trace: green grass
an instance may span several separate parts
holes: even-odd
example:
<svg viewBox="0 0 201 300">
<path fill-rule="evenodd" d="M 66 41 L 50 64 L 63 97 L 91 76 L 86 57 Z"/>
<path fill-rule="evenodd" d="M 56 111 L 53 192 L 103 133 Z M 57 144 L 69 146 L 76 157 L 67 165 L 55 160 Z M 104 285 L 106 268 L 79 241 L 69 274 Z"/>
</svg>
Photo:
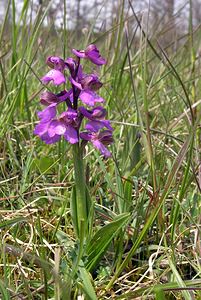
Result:
<svg viewBox="0 0 201 300">
<path fill-rule="evenodd" d="M 87 299 L 201 299 L 200 230 L 201 196 L 200 189 L 200 133 L 201 103 L 200 50 L 201 28 L 193 30 L 191 13 L 189 19 L 189 32 L 173 52 L 171 45 L 164 49 L 157 41 L 155 37 L 149 38 L 146 31 L 146 26 L 142 26 L 131 6 L 129 18 L 123 10 L 124 0 L 115 20 L 107 32 L 94 33 L 95 17 L 87 36 L 83 34 L 80 40 L 76 41 L 76 33 L 69 30 L 65 21 L 63 30 L 52 31 L 51 27 L 45 27 L 44 20 L 50 6 L 39 10 L 34 21 L 30 22 L 29 9 L 32 1 L 24 1 L 20 18 L 16 18 L 16 2 L 8 0 L 8 9 L 0 31 L 0 205 L 0 237 L 2 242 L 0 248 L 0 299 L 77 299 L 80 294 Z M 33 135 L 33 130 L 37 120 L 36 112 L 40 109 L 39 94 L 44 87 L 39 80 L 48 69 L 44 62 L 48 55 L 60 55 L 71 56 L 71 48 L 83 49 L 86 45 L 94 42 L 99 46 L 102 55 L 107 58 L 108 64 L 100 70 L 101 80 L 105 83 L 100 93 L 106 100 L 106 105 L 114 130 L 114 143 L 111 148 L 113 155 L 111 159 L 105 160 L 89 145 L 89 151 L 84 158 L 89 180 L 87 196 L 93 204 L 89 216 L 87 239 L 80 231 L 80 240 L 76 240 L 76 229 L 73 224 L 71 215 L 74 180 L 72 147 L 64 141 L 54 145 L 46 145 Z M 69 8 L 65 7 L 64 16 Z"/>
</svg>

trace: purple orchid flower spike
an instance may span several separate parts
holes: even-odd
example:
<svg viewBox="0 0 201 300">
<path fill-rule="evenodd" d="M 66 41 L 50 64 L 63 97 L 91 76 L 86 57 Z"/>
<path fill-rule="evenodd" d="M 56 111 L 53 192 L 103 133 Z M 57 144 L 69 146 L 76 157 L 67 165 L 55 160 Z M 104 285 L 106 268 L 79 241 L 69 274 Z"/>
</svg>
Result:
<svg viewBox="0 0 201 300">
<path fill-rule="evenodd" d="M 44 84 L 51 82 L 57 86 L 67 81 L 64 75 L 65 68 L 69 71 L 70 75 L 69 80 L 72 86 L 72 88 L 68 91 L 64 90 L 56 94 L 47 90 L 42 93 L 40 97 L 40 102 L 47 107 L 38 113 L 39 121 L 35 128 L 34 134 L 38 135 L 44 143 L 51 144 L 57 142 L 61 139 L 62 136 L 71 144 L 79 143 L 80 138 L 86 142 L 90 141 L 96 149 L 97 149 L 106 157 L 111 156 L 111 152 L 106 147 L 113 142 L 112 134 L 113 128 L 112 128 L 109 120 L 106 120 L 106 110 L 101 106 L 97 106 L 92 109 L 88 109 L 83 106 L 79 107 L 78 100 L 80 98 L 82 102 L 88 106 L 95 106 L 95 104 L 104 102 L 105 100 L 96 93 L 103 85 L 96 74 L 85 74 L 82 70 L 82 66 L 80 63 L 80 58 L 88 59 L 93 63 L 97 65 L 102 65 L 106 63 L 106 61 L 100 54 L 96 46 L 94 44 L 87 46 L 86 50 L 77 50 L 73 49 L 73 53 L 78 57 L 76 59 L 69 57 L 65 60 L 56 56 L 48 56 L 46 63 L 52 69 L 41 79 Z M 67 109 L 58 116 L 57 113 L 57 107 L 62 102 L 66 103 Z M 87 120 L 84 127 L 88 131 L 80 133 L 81 125 L 83 123 L 83 119 Z"/>
<path fill-rule="evenodd" d="M 102 57 L 101 56 L 98 49 L 97 49 L 96 45 L 92 44 L 85 49 L 87 50 L 79 50 L 73 49 L 72 51 L 76 56 L 80 58 L 84 58 L 88 59 L 93 63 L 97 65 L 101 65 L 106 64 L 106 60 Z"/>
<path fill-rule="evenodd" d="M 91 132 L 97 132 L 101 129 L 105 127 L 111 131 L 113 131 L 113 129 L 110 124 L 110 122 L 109 120 L 105 120 L 106 112 L 106 111 L 103 107 L 99 106 L 98 106 L 91 110 L 87 110 L 86 108 L 82 107 L 79 108 L 79 110 L 83 116 L 87 118 L 89 120 L 85 126 L 85 129 L 89 130 Z"/>
<path fill-rule="evenodd" d="M 106 130 L 97 133 L 91 132 L 93 133 L 85 132 L 81 132 L 80 135 L 81 138 L 86 141 L 90 141 L 96 149 L 98 149 L 104 156 L 105 157 L 109 157 L 111 156 L 111 152 L 105 147 L 113 143 L 112 133 L 110 130 Z"/>
</svg>

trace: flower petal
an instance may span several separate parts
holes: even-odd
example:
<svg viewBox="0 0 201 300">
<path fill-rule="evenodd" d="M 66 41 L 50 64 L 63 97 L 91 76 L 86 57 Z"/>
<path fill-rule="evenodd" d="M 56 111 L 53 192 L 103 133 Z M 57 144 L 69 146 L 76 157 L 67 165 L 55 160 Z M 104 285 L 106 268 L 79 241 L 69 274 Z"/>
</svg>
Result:
<svg viewBox="0 0 201 300">
<path fill-rule="evenodd" d="M 76 59 L 75 61 L 73 58 L 69 57 L 65 60 L 65 63 L 69 70 L 72 76 L 76 75 L 75 74 L 76 69 L 77 65 Z"/>
<path fill-rule="evenodd" d="M 80 50 L 73 49 L 72 51 L 77 57 L 82 58 L 87 58 L 93 63 L 97 65 L 101 65 L 106 64 L 106 60 L 102 57 L 101 56 L 98 49 L 97 49 L 96 45 L 92 44 L 85 49 L 87 50 Z"/>
<path fill-rule="evenodd" d="M 49 128 L 48 129 L 48 133 L 50 137 L 52 137 L 56 135 L 63 135 L 65 133 L 66 129 L 66 127 L 64 123 L 57 120 L 53 120 L 50 124 Z"/>
<path fill-rule="evenodd" d="M 103 84 L 100 82 L 98 76 L 94 74 L 90 74 L 86 75 L 82 74 L 82 77 L 80 79 L 83 89 L 87 89 L 95 91 L 101 88 Z"/>
<path fill-rule="evenodd" d="M 82 85 L 75 80 L 71 77 L 69 79 L 71 83 L 72 84 L 79 89 L 82 90 Z"/>
<path fill-rule="evenodd" d="M 92 137 L 92 134 L 87 132 L 81 132 L 80 134 L 80 138 L 87 141 L 91 141 Z"/>
<path fill-rule="evenodd" d="M 49 126 L 49 122 L 41 122 L 35 126 L 34 133 L 36 135 L 41 136 L 47 132 Z"/>
<path fill-rule="evenodd" d="M 87 54 L 88 57 L 91 61 L 92 62 L 97 65 L 101 65 L 106 64 L 106 60 L 100 56 L 97 52 L 94 51 Z"/>
<path fill-rule="evenodd" d="M 92 132 L 97 132 L 101 129 L 105 127 L 112 131 L 113 129 L 110 124 L 110 121 L 108 120 L 91 120 L 93 121 L 89 121 L 85 126 L 85 130 L 86 129 Z"/>
<path fill-rule="evenodd" d="M 40 96 L 40 100 L 41 104 L 48 106 L 49 105 L 53 103 L 57 103 L 59 100 L 57 96 L 57 95 L 54 94 L 54 93 L 47 91 L 43 91 L 45 92 L 42 92 Z"/>
<path fill-rule="evenodd" d="M 111 125 L 109 120 L 102 120 L 101 122 L 103 123 L 104 127 L 105 127 L 111 131 L 113 131 L 113 129 Z"/>
<path fill-rule="evenodd" d="M 82 115 L 90 120 L 99 120 L 103 119 L 106 115 L 106 109 L 102 108 L 104 107 L 98 106 L 91 110 L 87 110 L 85 107 L 81 106 L 79 108 L 79 112 L 80 111 Z"/>
<path fill-rule="evenodd" d="M 98 140 L 92 140 L 92 142 L 95 148 L 97 148 L 105 157 L 109 157 L 111 156 L 111 152 Z"/>
<path fill-rule="evenodd" d="M 104 102 L 105 100 L 92 91 L 88 90 L 85 90 L 81 91 L 81 92 L 79 96 L 83 103 L 90 106 L 94 106 L 96 102 Z"/>
<path fill-rule="evenodd" d="M 45 142 L 47 144 L 52 144 L 58 142 L 61 138 L 61 136 L 59 135 L 55 135 L 52 137 L 49 136 L 47 132 L 46 134 L 45 134 L 41 136 L 41 140 Z"/>
<path fill-rule="evenodd" d="M 46 62 L 48 66 L 56 70 L 58 70 L 62 72 L 64 71 L 62 70 L 64 70 L 66 66 L 64 60 L 62 58 L 54 56 L 51 56 L 47 58 Z"/>
<path fill-rule="evenodd" d="M 53 81 L 53 84 L 56 85 L 61 85 L 61 84 L 66 82 L 65 78 L 63 73 L 58 70 L 53 69 L 51 70 L 42 78 L 41 77 L 41 81 L 45 84 L 49 82 L 49 81 Z"/>
<path fill-rule="evenodd" d="M 91 132 L 97 132 L 104 127 L 105 127 L 104 123 L 100 121 L 96 120 L 92 120 L 94 121 L 90 121 L 85 125 L 85 129 L 89 130 Z"/>
<path fill-rule="evenodd" d="M 47 122 L 54 118 L 56 115 L 56 103 L 53 103 L 43 110 L 38 112 L 38 116 L 42 121 L 43 122 Z"/>
<path fill-rule="evenodd" d="M 90 62 L 92 62 L 97 65 L 101 65 L 106 64 L 106 60 L 102 57 L 101 56 L 98 49 L 97 49 L 96 45 L 92 44 L 90 45 L 89 45 L 85 51 L 86 56 L 92 61 Z"/>
<path fill-rule="evenodd" d="M 113 139 L 112 132 L 111 130 L 106 130 L 99 132 L 98 137 L 98 138 L 104 145 L 108 145 L 112 143 L 113 143 Z"/>
<path fill-rule="evenodd" d="M 78 138 L 77 130 L 71 126 L 69 124 L 66 128 L 66 132 L 64 134 L 64 138 L 72 144 L 74 144 L 78 142 L 79 141 Z"/>
<path fill-rule="evenodd" d="M 69 119 L 71 121 L 77 117 L 77 113 L 76 110 L 73 109 L 69 107 L 67 111 L 62 112 L 60 116 L 58 117 L 61 119 L 65 119 L 63 120 Z"/>
<path fill-rule="evenodd" d="M 86 51 L 80 50 L 81 51 L 74 49 L 72 49 L 73 54 L 77 56 L 77 57 L 84 58 L 86 57 L 85 52 Z"/>
</svg>

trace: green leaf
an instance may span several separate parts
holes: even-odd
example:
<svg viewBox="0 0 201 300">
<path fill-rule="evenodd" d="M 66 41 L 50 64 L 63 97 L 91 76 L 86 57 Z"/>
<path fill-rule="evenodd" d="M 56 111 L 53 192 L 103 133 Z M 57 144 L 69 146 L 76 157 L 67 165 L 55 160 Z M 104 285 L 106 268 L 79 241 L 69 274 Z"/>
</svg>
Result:
<svg viewBox="0 0 201 300">
<path fill-rule="evenodd" d="M 2 298 L 0 299 L 5 300 L 10 300 L 10 298 L 11 300 L 10 295 L 7 288 L 6 289 L 2 281 L 0 279 L 0 295 Z"/>
<path fill-rule="evenodd" d="M 162 288 L 158 287 L 156 288 L 155 289 L 155 299 L 158 300 L 165 300 L 165 294 Z"/>
<path fill-rule="evenodd" d="M 170 258 L 168 258 L 169 264 L 170 267 L 173 273 L 177 283 L 179 287 L 186 288 L 186 284 L 185 284 L 176 268 L 176 267 L 173 262 Z M 188 291 L 184 290 L 185 291 L 182 291 L 183 298 L 186 300 L 190 300 L 192 299 L 190 293 Z"/>
<path fill-rule="evenodd" d="M 71 213 L 73 225 L 76 233 L 78 236 L 79 230 L 78 217 L 77 212 L 77 208 L 76 193 L 76 189 L 74 185 L 72 192 L 71 201 L 70 207 L 71 205 Z"/>
<path fill-rule="evenodd" d="M 115 219 L 105 226 L 98 230 L 90 242 L 90 243 L 87 250 L 88 258 L 88 262 L 87 267 L 90 271 L 95 268 L 107 249 L 107 248 L 114 237 L 121 228 L 125 225 L 128 220 L 130 215 L 127 213 L 123 213 L 125 214 L 118 215 Z"/>
<path fill-rule="evenodd" d="M 41 157 L 39 158 L 35 158 L 33 161 L 32 168 L 35 169 L 39 169 L 41 173 L 46 172 L 46 174 L 50 174 L 52 173 L 52 169 L 50 168 L 54 162 L 55 161 L 54 158 L 48 157 Z"/>
<path fill-rule="evenodd" d="M 93 286 L 91 282 L 90 275 L 89 273 L 84 266 L 83 262 L 82 261 L 80 262 L 79 273 L 81 281 L 81 285 L 83 290 L 85 293 L 87 297 L 86 299 L 93 300 L 97 300 L 97 297 Z"/>
<path fill-rule="evenodd" d="M 25 221 L 26 219 L 22 217 L 20 217 L 13 219 L 4 221 L 0 223 L 0 229 L 2 229 L 8 226 L 11 226 L 17 224 L 17 223 Z"/>
</svg>

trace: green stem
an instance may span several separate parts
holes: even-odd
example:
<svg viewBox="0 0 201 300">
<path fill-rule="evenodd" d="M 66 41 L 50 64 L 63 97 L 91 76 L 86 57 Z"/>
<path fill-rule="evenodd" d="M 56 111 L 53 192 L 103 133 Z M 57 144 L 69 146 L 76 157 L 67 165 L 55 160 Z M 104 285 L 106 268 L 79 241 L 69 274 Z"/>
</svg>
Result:
<svg viewBox="0 0 201 300">
<path fill-rule="evenodd" d="M 76 195 L 75 199 L 76 203 L 75 202 L 76 207 L 77 221 L 78 238 L 80 238 L 81 231 L 82 232 L 86 233 L 87 215 L 87 206 L 86 189 L 86 185 L 84 167 L 83 157 L 81 148 L 79 144 L 75 144 L 74 146 L 73 144 L 73 155 L 74 165 L 75 185 Z M 85 228 L 81 230 L 81 223 Z"/>
</svg>

